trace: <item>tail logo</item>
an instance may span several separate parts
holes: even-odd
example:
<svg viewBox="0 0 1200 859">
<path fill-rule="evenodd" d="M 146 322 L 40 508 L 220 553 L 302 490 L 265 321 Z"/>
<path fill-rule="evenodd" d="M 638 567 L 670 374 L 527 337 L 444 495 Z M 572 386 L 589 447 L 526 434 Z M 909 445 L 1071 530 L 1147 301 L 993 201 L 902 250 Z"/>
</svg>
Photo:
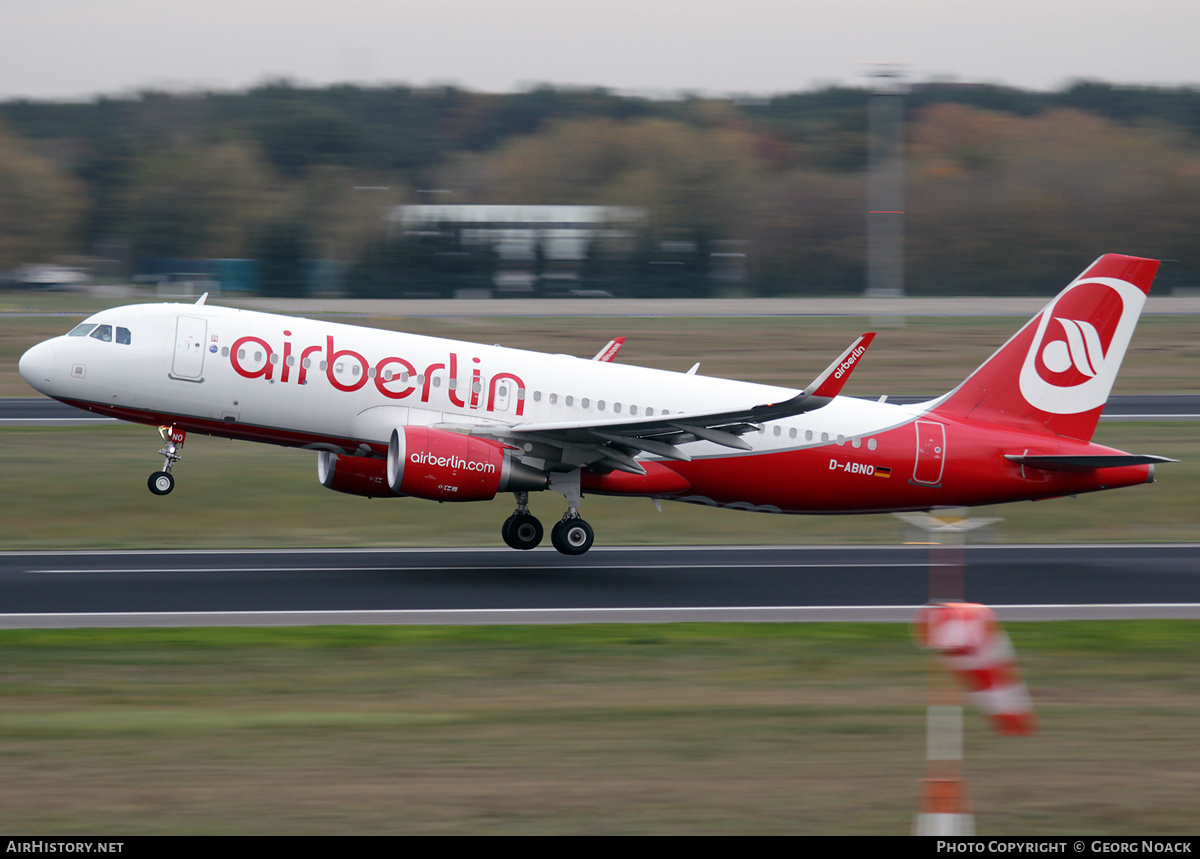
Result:
<svg viewBox="0 0 1200 859">
<path fill-rule="evenodd" d="M 1090 323 L 1084 320 L 1073 320 L 1060 317 L 1056 321 L 1060 323 L 1067 340 L 1052 340 L 1044 346 L 1041 357 L 1042 365 L 1052 374 L 1063 374 L 1073 369 L 1082 375 L 1091 378 L 1097 375 L 1096 367 L 1103 367 L 1104 351 L 1097 329 Z"/>
<path fill-rule="evenodd" d="M 1042 411 L 1055 414 L 1078 414 L 1103 406 L 1110 392 L 1145 300 L 1143 291 L 1127 281 L 1105 277 L 1096 277 L 1077 281 L 1057 297 L 1041 314 L 1033 341 L 1020 372 L 1019 384 L 1024 400 Z"/>
</svg>

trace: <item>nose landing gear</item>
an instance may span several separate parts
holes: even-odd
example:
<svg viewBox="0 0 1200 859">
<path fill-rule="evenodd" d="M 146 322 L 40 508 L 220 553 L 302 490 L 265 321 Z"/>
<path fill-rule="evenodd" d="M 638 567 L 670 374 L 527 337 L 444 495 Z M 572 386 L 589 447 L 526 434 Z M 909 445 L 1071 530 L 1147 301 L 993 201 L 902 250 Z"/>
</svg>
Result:
<svg viewBox="0 0 1200 859">
<path fill-rule="evenodd" d="M 163 470 L 155 472 L 148 478 L 148 488 L 155 495 L 167 495 L 173 490 L 175 482 L 171 471 L 175 463 L 181 459 L 179 451 L 186 438 L 186 431 L 167 426 L 158 426 L 159 432 L 164 441 L 164 446 L 158 453 L 164 457 Z"/>
</svg>

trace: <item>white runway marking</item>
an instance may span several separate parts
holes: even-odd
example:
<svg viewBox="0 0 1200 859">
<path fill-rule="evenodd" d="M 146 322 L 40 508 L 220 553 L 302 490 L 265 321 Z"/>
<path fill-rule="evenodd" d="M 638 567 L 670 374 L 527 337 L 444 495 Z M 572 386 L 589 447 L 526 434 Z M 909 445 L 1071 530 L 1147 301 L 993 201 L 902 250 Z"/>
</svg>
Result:
<svg viewBox="0 0 1200 859">
<path fill-rule="evenodd" d="M 487 625 L 520 624 L 725 622 L 795 623 L 800 622 L 847 622 L 910 623 L 920 606 L 603 608 L 400 610 L 237 612 L 161 612 L 20 614 L 0 615 L 0 629 L 39 629 L 151 627 L 252 627 L 330 625 Z M 1200 604 L 1117 604 L 1109 605 L 1011 605 L 991 606 L 1001 621 L 1105 620 L 1126 619 L 1200 619 Z"/>
</svg>

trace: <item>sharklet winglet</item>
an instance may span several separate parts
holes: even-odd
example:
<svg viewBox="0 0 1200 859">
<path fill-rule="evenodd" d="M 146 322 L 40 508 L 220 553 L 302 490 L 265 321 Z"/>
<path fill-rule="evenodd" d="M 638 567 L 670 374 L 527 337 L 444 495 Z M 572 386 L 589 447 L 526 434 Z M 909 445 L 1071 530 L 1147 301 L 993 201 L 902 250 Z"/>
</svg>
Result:
<svg viewBox="0 0 1200 859">
<path fill-rule="evenodd" d="M 873 331 L 862 335 L 856 340 L 815 379 L 805 390 L 813 396 L 831 398 L 837 396 L 849 378 L 860 357 L 864 354 L 876 335 Z"/>
</svg>

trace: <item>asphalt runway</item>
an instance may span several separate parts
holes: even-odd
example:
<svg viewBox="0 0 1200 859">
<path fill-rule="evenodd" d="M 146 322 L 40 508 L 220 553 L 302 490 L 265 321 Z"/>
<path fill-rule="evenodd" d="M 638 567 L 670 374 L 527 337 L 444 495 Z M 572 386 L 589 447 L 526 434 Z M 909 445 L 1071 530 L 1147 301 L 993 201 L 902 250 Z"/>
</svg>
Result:
<svg viewBox="0 0 1200 859">
<path fill-rule="evenodd" d="M 781 621 L 826 620 L 907 621 L 929 595 L 931 551 L 928 547 L 753 547 L 629 548 L 603 547 L 579 558 L 565 558 L 547 547 L 527 553 L 507 549 L 16 553 L 0 554 L 0 628 L 159 625 L 251 625 L 325 623 L 535 623 L 712 620 Z M 973 546 L 966 549 L 965 599 L 989 604 L 1006 620 L 1139 617 L 1200 617 L 1200 545 Z M 43 397 L 0 399 L 0 426 L 53 426 L 113 422 Z M 1200 420 L 1200 396 L 1130 396 L 1110 398 L 1104 420 Z M 942 552 L 931 559 L 945 571 L 953 562 Z"/>
<path fill-rule="evenodd" d="M 600 548 L 574 559 L 545 548 L 527 552 L 502 549 L 282 550 L 134 552 L 0 552 L 0 627 L 291 625 L 342 623 L 515 623 L 834 620 L 906 622 L 928 597 L 931 576 L 965 581 L 965 599 L 991 605 L 1003 620 L 1157 617 L 1200 618 L 1200 544 L 1154 545 L 945 546 Z"/>
<path fill-rule="evenodd" d="M 68 426 L 113 423 L 120 423 L 114 419 L 85 412 L 46 397 L 0 398 L 0 426 Z M 1200 395 L 1135 395 L 1111 397 L 1100 420 L 1200 420 Z M 890 396 L 888 401 L 900 403 L 921 402 L 928 397 Z"/>
</svg>

